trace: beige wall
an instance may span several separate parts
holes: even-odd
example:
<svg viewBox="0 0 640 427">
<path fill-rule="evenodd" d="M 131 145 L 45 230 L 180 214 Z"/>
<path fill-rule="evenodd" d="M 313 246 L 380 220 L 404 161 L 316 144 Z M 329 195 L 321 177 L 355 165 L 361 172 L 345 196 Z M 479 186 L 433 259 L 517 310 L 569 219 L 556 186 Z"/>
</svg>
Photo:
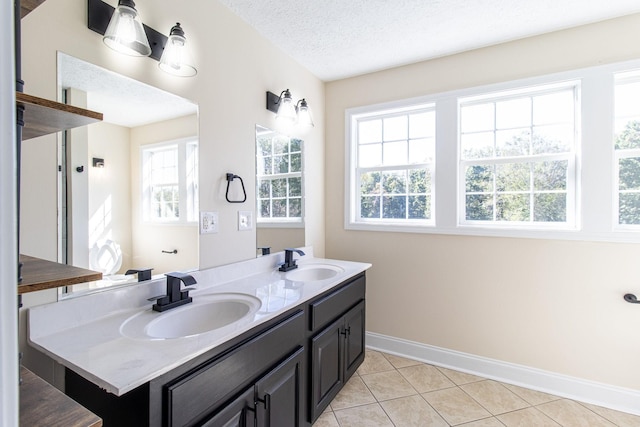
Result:
<svg viewBox="0 0 640 427">
<path fill-rule="evenodd" d="M 198 240 L 199 236 L 197 224 L 182 224 L 178 225 L 149 223 L 142 220 L 140 160 L 141 148 L 146 145 L 193 137 L 197 137 L 198 129 L 198 119 L 197 114 L 131 129 L 131 143 L 130 147 L 131 165 L 131 205 L 130 216 L 132 223 L 132 237 L 133 245 L 132 262 L 135 267 L 153 267 L 156 274 L 179 270 L 179 271 L 198 269 Z M 178 250 L 178 254 L 164 254 L 162 250 L 173 251 Z"/>
<path fill-rule="evenodd" d="M 613 385 L 636 389 L 640 388 L 640 371 L 637 367 L 640 341 L 636 338 L 640 321 L 639 307 L 624 302 L 621 296 L 630 291 L 640 292 L 640 245 L 630 244 L 457 236 L 344 230 L 344 197 L 345 109 L 349 108 L 624 60 L 637 59 L 640 55 L 640 14 L 618 19 L 335 82 L 326 84 L 326 257 L 372 262 L 373 268 L 368 272 L 367 331 Z"/>
<path fill-rule="evenodd" d="M 305 232 L 304 228 L 280 228 L 262 227 L 258 226 L 257 241 L 257 247 L 271 247 L 271 253 L 283 251 L 286 248 L 295 248 L 304 246 Z"/>
</svg>

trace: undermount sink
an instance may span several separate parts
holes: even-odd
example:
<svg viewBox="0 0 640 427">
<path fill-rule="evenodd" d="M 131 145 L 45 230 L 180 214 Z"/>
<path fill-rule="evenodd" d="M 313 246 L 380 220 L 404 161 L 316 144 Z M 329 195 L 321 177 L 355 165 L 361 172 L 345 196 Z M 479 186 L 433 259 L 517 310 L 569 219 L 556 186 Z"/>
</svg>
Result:
<svg viewBox="0 0 640 427">
<path fill-rule="evenodd" d="M 121 334 L 129 338 L 144 339 L 164 339 L 183 338 L 198 335 L 223 328 L 232 325 L 237 326 L 239 322 L 247 322 L 253 320 L 253 314 L 257 312 L 261 305 L 261 300 L 250 295 L 226 293 L 224 294 L 217 294 L 193 296 L 193 302 L 189 304 L 161 313 L 148 309 L 129 317 L 120 327 Z"/>
<path fill-rule="evenodd" d="M 298 269 L 291 271 L 285 274 L 285 279 L 293 281 L 308 282 L 324 280 L 331 278 L 344 271 L 342 268 L 334 265 L 326 264 L 310 264 L 308 265 L 302 265 L 298 267 Z"/>
</svg>

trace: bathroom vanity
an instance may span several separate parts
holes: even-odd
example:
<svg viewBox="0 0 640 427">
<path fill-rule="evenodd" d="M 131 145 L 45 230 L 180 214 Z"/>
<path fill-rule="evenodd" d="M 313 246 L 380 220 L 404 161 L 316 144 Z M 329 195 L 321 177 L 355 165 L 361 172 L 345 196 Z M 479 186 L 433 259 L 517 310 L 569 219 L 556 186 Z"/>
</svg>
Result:
<svg viewBox="0 0 640 427">
<path fill-rule="evenodd" d="M 195 273 L 199 288 L 191 293 L 194 302 L 164 313 L 151 313 L 150 304 L 143 298 L 161 289 L 162 282 L 133 286 L 30 309 L 29 315 L 31 344 L 66 366 L 66 394 L 103 418 L 105 426 L 300 426 L 312 425 L 364 359 L 365 307 L 365 272 L 371 264 L 312 258 L 309 254 L 299 260 L 299 268 L 288 272 L 277 272 L 277 265 L 282 262 L 282 253 Z M 201 329 L 195 317 L 185 329 L 159 325 L 181 322 L 181 318 L 189 319 L 188 311 L 217 310 L 222 317 L 228 308 L 242 309 L 237 320 L 211 330 Z M 51 317 L 66 316 L 61 325 L 51 326 Z M 80 311 L 81 305 L 96 315 L 90 316 Z"/>
</svg>

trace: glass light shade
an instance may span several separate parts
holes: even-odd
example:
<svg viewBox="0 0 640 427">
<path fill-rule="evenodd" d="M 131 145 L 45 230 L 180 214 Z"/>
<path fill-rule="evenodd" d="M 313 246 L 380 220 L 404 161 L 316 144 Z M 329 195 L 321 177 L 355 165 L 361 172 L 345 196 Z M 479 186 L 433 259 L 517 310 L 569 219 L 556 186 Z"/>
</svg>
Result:
<svg viewBox="0 0 640 427">
<path fill-rule="evenodd" d="M 189 64 L 189 57 L 186 46 L 186 39 L 183 30 L 178 23 L 172 28 L 159 63 L 159 67 L 164 71 L 173 75 L 185 77 L 193 76 L 197 74 L 197 70 L 193 66 Z"/>
<path fill-rule="evenodd" d="M 299 103 L 297 115 L 297 124 L 304 127 L 315 127 L 312 119 L 311 112 L 305 99 L 301 99 Z"/>
<path fill-rule="evenodd" d="M 295 106 L 292 100 L 291 94 L 287 88 L 281 96 L 278 109 L 276 114 L 276 118 L 281 121 L 286 122 L 294 123 L 297 119 L 297 115 Z"/>
<path fill-rule="evenodd" d="M 121 53 L 133 56 L 150 56 L 151 50 L 143 25 L 135 8 L 135 3 L 131 0 L 120 0 L 113 14 L 103 38 L 104 43 L 109 47 Z"/>
</svg>

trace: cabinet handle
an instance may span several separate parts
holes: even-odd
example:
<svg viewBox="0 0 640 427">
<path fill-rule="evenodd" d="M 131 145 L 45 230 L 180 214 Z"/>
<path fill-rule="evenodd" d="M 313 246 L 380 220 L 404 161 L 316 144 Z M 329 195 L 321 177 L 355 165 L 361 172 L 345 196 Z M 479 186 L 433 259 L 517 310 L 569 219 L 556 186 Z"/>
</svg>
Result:
<svg viewBox="0 0 640 427">
<path fill-rule="evenodd" d="M 266 393 L 264 397 L 264 399 L 257 399 L 257 402 L 262 403 L 264 404 L 266 412 L 267 411 L 268 411 L 271 405 L 270 404 L 270 394 Z"/>
<path fill-rule="evenodd" d="M 350 327 L 348 327 L 343 330 L 345 331 L 340 332 L 341 334 L 346 336 L 349 335 L 350 335 Z"/>
</svg>

